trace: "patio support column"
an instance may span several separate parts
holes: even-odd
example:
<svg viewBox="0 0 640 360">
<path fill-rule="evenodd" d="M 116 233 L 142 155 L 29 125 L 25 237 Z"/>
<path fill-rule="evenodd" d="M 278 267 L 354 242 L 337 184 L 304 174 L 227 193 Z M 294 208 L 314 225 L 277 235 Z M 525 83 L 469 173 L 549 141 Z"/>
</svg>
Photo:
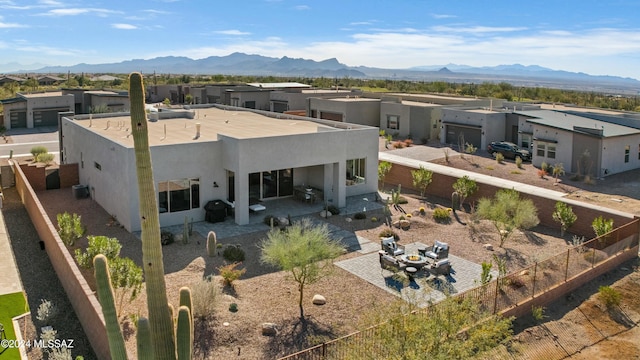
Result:
<svg viewBox="0 0 640 360">
<path fill-rule="evenodd" d="M 234 183 L 235 192 L 234 196 L 235 202 L 235 222 L 239 225 L 244 225 L 249 224 L 249 188 L 248 173 L 243 171 L 235 172 Z"/>
<path fill-rule="evenodd" d="M 333 172 L 332 180 L 330 185 L 330 189 L 333 189 L 332 203 L 336 206 L 342 208 L 346 206 L 346 161 L 329 164 L 325 165 L 333 168 L 332 174 Z"/>
</svg>

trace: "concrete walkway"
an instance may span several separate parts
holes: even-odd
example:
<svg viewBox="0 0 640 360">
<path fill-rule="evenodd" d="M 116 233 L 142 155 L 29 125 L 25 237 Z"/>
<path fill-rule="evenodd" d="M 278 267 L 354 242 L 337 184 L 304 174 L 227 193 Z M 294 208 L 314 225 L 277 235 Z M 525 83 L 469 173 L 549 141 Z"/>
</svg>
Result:
<svg viewBox="0 0 640 360">
<path fill-rule="evenodd" d="M 10 244 L 6 226 L 2 212 L 0 210 L 0 295 L 1 295 L 23 291 L 21 280 L 17 268 L 17 264 Z"/>
</svg>

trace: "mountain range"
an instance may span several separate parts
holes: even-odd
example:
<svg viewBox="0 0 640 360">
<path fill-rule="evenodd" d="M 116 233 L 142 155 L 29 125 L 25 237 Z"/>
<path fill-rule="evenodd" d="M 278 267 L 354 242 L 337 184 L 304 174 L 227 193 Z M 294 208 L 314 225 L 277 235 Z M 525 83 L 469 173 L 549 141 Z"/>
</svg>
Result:
<svg viewBox="0 0 640 360">
<path fill-rule="evenodd" d="M 562 88 L 588 91 L 609 92 L 619 94 L 636 95 L 640 94 L 640 80 L 613 76 L 599 76 L 551 69 L 535 65 L 526 66 L 517 64 L 488 67 L 476 67 L 455 64 L 422 66 L 405 69 L 387 69 L 361 66 L 353 67 L 341 63 L 335 58 L 317 61 L 307 59 L 284 57 L 278 58 L 240 53 L 233 53 L 226 56 L 213 56 L 201 59 L 171 56 L 148 59 L 134 59 L 116 63 L 94 64 L 82 63 L 70 66 L 43 66 L 35 64 L 23 67 L 15 63 L 0 65 L 0 69 L 23 69 L 12 73 L 128 73 L 134 71 L 140 71 L 144 73 L 207 74 L 269 76 L 284 77 L 317 77 L 408 80 L 413 81 L 438 81 L 476 83 L 489 82 L 508 82 L 515 86 Z"/>
</svg>

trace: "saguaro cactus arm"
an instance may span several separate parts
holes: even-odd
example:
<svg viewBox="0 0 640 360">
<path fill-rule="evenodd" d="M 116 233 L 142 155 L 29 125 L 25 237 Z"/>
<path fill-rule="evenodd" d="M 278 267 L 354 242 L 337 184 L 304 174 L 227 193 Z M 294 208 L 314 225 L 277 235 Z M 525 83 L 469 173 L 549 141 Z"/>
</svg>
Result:
<svg viewBox="0 0 640 360">
<path fill-rule="evenodd" d="M 100 302 L 105 320 L 111 358 L 118 360 L 127 360 L 127 354 L 123 336 L 118 321 L 112 287 L 109 273 L 107 257 L 99 253 L 94 259 L 94 267 L 97 286 L 98 297 Z"/>
<path fill-rule="evenodd" d="M 153 360 L 153 350 L 151 342 L 151 337 L 149 320 L 141 316 L 138 320 L 137 333 L 136 335 L 138 360 Z"/>
<path fill-rule="evenodd" d="M 192 319 L 190 309 L 186 306 L 180 306 L 178 312 L 176 335 L 177 353 L 177 360 L 191 360 L 192 358 L 193 338 L 192 327 Z"/>
<path fill-rule="evenodd" d="M 139 195 L 139 210 L 140 214 L 143 263 L 146 285 L 147 302 L 154 358 L 160 360 L 176 358 L 173 321 L 169 312 L 164 273 L 163 258 L 160 237 L 159 213 L 157 204 L 155 186 L 153 176 L 148 136 L 148 123 L 146 117 L 144 87 L 141 73 L 132 73 L 129 78 L 130 84 L 129 90 L 131 118 L 131 129 L 134 145 Z"/>
</svg>

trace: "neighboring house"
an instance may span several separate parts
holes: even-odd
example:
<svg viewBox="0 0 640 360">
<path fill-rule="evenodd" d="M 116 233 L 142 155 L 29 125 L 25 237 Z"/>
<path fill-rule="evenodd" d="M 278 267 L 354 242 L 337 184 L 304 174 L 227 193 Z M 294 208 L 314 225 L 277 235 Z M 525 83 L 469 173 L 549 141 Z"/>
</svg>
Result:
<svg viewBox="0 0 640 360">
<path fill-rule="evenodd" d="M 269 200 L 293 196 L 295 188 L 314 187 L 322 192 L 322 199 L 340 207 L 345 206 L 347 196 L 371 193 L 377 190 L 378 134 L 377 128 L 233 108 L 192 106 L 190 111 L 164 111 L 151 114 L 159 120 L 148 122 L 149 138 L 160 211 L 161 226 L 183 224 L 185 216 L 198 222 L 205 219 L 204 207 L 210 200 L 221 199 L 234 203 L 236 224 L 249 224 L 249 205 L 259 201 L 268 208 Z M 103 114 L 90 117 L 86 115 L 62 119 L 61 137 L 65 163 L 78 163 L 80 183 L 88 186 L 93 199 L 130 231 L 141 230 L 138 215 L 138 193 L 133 142 L 129 129 L 130 117 Z"/>
<path fill-rule="evenodd" d="M 72 94 L 74 97 L 74 110 L 76 114 L 86 114 L 94 112 L 98 109 L 102 112 L 121 112 L 129 110 L 129 103 L 128 92 L 123 90 L 118 91 L 102 90 L 92 90 L 76 88 L 63 88 L 62 91 L 63 95 Z"/>
<path fill-rule="evenodd" d="M 378 126 L 380 122 L 380 100 L 357 96 L 354 97 L 349 96 L 345 97 L 321 98 L 309 97 L 307 108 L 307 116 L 314 118 L 372 126 Z"/>
<path fill-rule="evenodd" d="M 48 86 L 53 85 L 64 82 L 66 79 L 60 77 L 49 75 L 44 75 L 46 76 L 41 76 L 37 78 L 39 85 L 44 86 Z"/>
<path fill-rule="evenodd" d="M 289 89 L 285 90 L 275 90 L 270 93 L 270 111 L 274 112 L 283 113 L 290 111 L 301 111 L 306 112 L 308 102 L 310 98 L 324 98 L 351 97 L 362 96 L 362 91 L 355 89 L 351 90 L 335 89 Z"/>
<path fill-rule="evenodd" d="M 32 93 L 28 94 L 18 93 L 15 98 L 0 100 L 4 109 L 4 125 L 6 129 L 23 128 L 32 128 L 44 126 L 58 126 L 58 113 L 65 112 L 74 111 L 74 96 L 69 94 L 64 94 L 60 91 L 52 92 Z"/>
<path fill-rule="evenodd" d="M 423 143 L 436 138 L 439 133 L 438 125 L 442 115 L 442 110 L 443 106 L 437 104 L 407 100 L 403 100 L 400 98 L 386 97 L 381 100 L 379 125 L 380 129 L 385 130 L 386 134 L 396 135 L 403 138 L 411 138 Z"/>
<path fill-rule="evenodd" d="M 8 83 L 16 83 L 20 84 L 24 82 L 25 80 L 22 78 L 14 76 L 8 75 L 3 75 L 5 76 L 0 76 L 0 86 L 1 86 Z"/>
<path fill-rule="evenodd" d="M 473 145 L 479 149 L 484 150 L 491 141 L 500 141 L 505 140 L 512 141 L 511 133 L 507 132 L 508 126 L 507 121 L 508 113 L 500 110 L 492 110 L 488 108 L 474 108 L 470 109 L 456 108 L 444 108 L 442 111 L 442 119 L 440 129 L 440 137 L 441 143 L 457 146 L 462 146 L 461 151 L 464 151 L 464 146 L 468 143 Z"/>
<path fill-rule="evenodd" d="M 532 143 L 533 166 L 539 166 L 544 162 L 550 165 L 562 163 L 565 171 L 598 177 L 602 177 L 634 169 L 640 168 L 640 123 L 637 119 L 608 116 L 601 116 L 597 119 L 592 115 L 545 110 L 515 111 L 519 118 L 520 129 L 526 129 L 525 136 L 530 134 Z"/>
</svg>

